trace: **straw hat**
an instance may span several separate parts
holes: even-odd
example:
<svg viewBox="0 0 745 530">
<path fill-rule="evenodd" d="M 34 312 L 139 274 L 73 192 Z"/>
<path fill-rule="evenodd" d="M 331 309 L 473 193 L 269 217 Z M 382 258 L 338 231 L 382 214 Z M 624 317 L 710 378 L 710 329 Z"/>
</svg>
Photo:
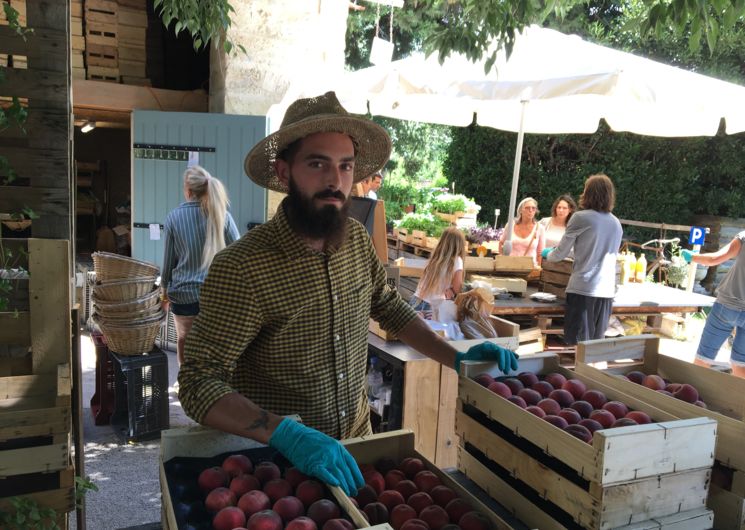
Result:
<svg viewBox="0 0 745 530">
<path fill-rule="evenodd" d="M 275 172 L 274 162 L 286 147 L 295 141 L 315 133 L 336 132 L 347 134 L 354 142 L 356 154 L 355 158 L 354 181 L 356 183 L 380 170 L 388 160 L 391 152 L 391 141 L 387 131 L 370 120 L 350 115 L 340 104 L 334 92 L 328 92 L 322 96 L 294 101 L 288 108 L 279 130 L 269 135 L 253 147 L 246 157 L 244 166 L 247 174 L 258 185 L 278 192 L 287 193 L 287 186 L 280 182 Z"/>
</svg>

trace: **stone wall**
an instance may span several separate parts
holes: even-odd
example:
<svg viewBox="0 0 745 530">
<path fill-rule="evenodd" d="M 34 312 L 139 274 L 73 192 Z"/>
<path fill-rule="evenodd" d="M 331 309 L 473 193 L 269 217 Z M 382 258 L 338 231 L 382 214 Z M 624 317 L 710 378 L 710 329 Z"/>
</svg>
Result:
<svg viewBox="0 0 745 530">
<path fill-rule="evenodd" d="M 345 0 L 235 0 L 232 4 L 235 10 L 229 37 L 236 44 L 241 44 L 247 52 L 226 56 L 218 46 L 213 46 L 211 57 L 210 96 L 210 112 L 250 115 L 266 115 L 269 107 L 281 100 L 291 83 L 319 76 L 334 75 L 344 69 L 345 36 L 349 2 Z M 282 195 L 270 191 L 267 203 L 267 219 L 274 213 Z"/>
</svg>

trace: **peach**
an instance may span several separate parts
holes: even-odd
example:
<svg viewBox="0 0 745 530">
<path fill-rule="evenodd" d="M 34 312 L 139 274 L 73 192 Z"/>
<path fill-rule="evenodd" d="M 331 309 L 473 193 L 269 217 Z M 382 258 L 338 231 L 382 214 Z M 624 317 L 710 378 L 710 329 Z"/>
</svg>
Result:
<svg viewBox="0 0 745 530">
<path fill-rule="evenodd" d="M 376 470 L 373 469 L 372 471 L 368 471 L 363 473 L 363 478 L 366 484 L 372 486 L 378 496 L 385 488 L 385 480 L 382 474 Z"/>
<path fill-rule="evenodd" d="M 457 498 L 457 494 L 450 488 L 446 486 L 440 485 L 433 488 L 429 493 L 433 500 L 435 504 L 444 507 L 453 499 Z"/>
<path fill-rule="evenodd" d="M 280 478 L 281 474 L 278 466 L 272 462 L 264 461 L 255 466 L 254 470 L 254 474 L 261 484 L 263 485 L 271 480 Z"/>
<path fill-rule="evenodd" d="M 293 489 L 288 481 L 284 479 L 278 478 L 270 480 L 263 485 L 263 490 L 267 495 L 272 503 L 277 502 L 280 498 L 292 495 Z"/>
<path fill-rule="evenodd" d="M 209 492 L 205 500 L 205 508 L 209 511 L 213 513 L 219 512 L 223 508 L 236 505 L 236 494 L 229 489 L 224 487 L 219 487 Z"/>
<path fill-rule="evenodd" d="M 428 493 L 435 487 L 441 485 L 441 481 L 439 477 L 432 472 L 427 470 L 419 472 L 415 477 L 413 481 L 420 491 Z"/>
<path fill-rule="evenodd" d="M 284 479 L 289 482 L 294 491 L 298 486 L 299 484 L 311 478 L 307 475 L 303 473 L 298 469 L 294 467 L 290 467 L 285 470 Z"/>
<path fill-rule="evenodd" d="M 214 466 L 203 470 L 198 477 L 198 484 L 200 489 L 205 493 L 207 493 L 217 488 L 227 486 L 229 483 L 229 474 L 221 467 Z"/>
<path fill-rule="evenodd" d="M 378 471 L 372 463 L 358 463 L 358 468 L 359 466 L 360 471 L 363 475 L 368 472 L 374 471 Z"/>
<path fill-rule="evenodd" d="M 565 408 L 559 411 L 558 415 L 566 420 L 570 425 L 574 424 L 578 424 L 582 418 L 579 412 L 572 408 Z"/>
<path fill-rule="evenodd" d="M 557 373 L 548 373 L 544 378 L 545 381 L 552 385 L 553 389 L 561 389 L 563 385 L 566 381 L 566 377 L 564 375 Z"/>
<path fill-rule="evenodd" d="M 307 508 L 316 501 L 324 498 L 324 487 L 320 482 L 310 479 L 302 482 L 298 485 L 295 491 L 295 495 L 303 504 Z M 373 495 L 374 497 L 374 490 Z"/>
<path fill-rule="evenodd" d="M 472 506 L 466 501 L 460 498 L 458 498 L 451 501 L 447 504 L 445 508 L 449 516 L 451 523 L 457 524 L 462 516 L 469 512 L 473 510 Z"/>
<path fill-rule="evenodd" d="M 616 420 L 611 427 L 613 428 L 629 426 L 635 425 L 639 424 L 631 418 L 624 417 Z"/>
<path fill-rule="evenodd" d="M 640 371 L 631 371 L 625 374 L 628 379 L 629 380 L 640 385 L 643 384 L 645 378 L 647 377 L 646 374 Z"/>
<path fill-rule="evenodd" d="M 610 428 L 613 423 L 615 422 L 616 418 L 612 413 L 606 410 L 600 409 L 601 410 L 596 410 L 591 413 L 590 419 L 595 421 L 599 423 L 603 428 Z"/>
<path fill-rule="evenodd" d="M 546 381 L 539 381 L 530 387 L 531 389 L 537 391 L 542 397 L 546 398 L 554 389 L 552 385 Z"/>
<path fill-rule="evenodd" d="M 426 507 L 434 504 L 434 502 L 429 494 L 422 492 L 417 492 L 409 497 L 407 500 L 407 504 L 408 504 L 418 513 L 416 514 L 421 514 L 421 511 Z"/>
<path fill-rule="evenodd" d="M 648 414 L 642 411 L 633 410 L 627 413 L 625 417 L 634 420 L 638 424 L 647 424 L 652 423 L 652 421 Z"/>
<path fill-rule="evenodd" d="M 409 457 L 404 459 L 401 463 L 400 468 L 403 471 L 407 478 L 412 479 L 419 472 L 424 470 L 425 468 L 424 464 L 421 459 L 414 457 Z"/>
<path fill-rule="evenodd" d="M 604 393 L 598 390 L 591 390 L 593 389 L 587 391 L 581 396 L 581 400 L 588 402 L 595 409 L 601 409 L 607 401 L 607 399 Z"/>
<path fill-rule="evenodd" d="M 321 499 L 311 504 L 307 511 L 306 515 L 314 521 L 318 526 L 322 526 L 326 521 L 340 517 L 340 511 L 337 505 L 328 499 Z"/>
<path fill-rule="evenodd" d="M 363 510 L 367 517 L 367 518 L 371 525 L 376 525 L 386 523 L 388 522 L 389 514 L 388 510 L 385 505 L 379 502 L 374 502 L 365 506 Z"/>
<path fill-rule="evenodd" d="M 502 397 L 507 398 L 511 396 L 512 392 L 509 387 L 505 384 L 499 381 L 495 381 L 488 385 L 488 390 Z"/>
<path fill-rule="evenodd" d="M 489 530 L 490 526 L 490 522 L 488 518 L 479 512 L 472 511 L 463 515 L 457 524 L 464 530 Z"/>
<path fill-rule="evenodd" d="M 556 389 L 549 394 L 549 398 L 554 400 L 558 402 L 561 408 L 569 407 L 575 400 L 573 394 L 567 390 L 563 389 Z"/>
<path fill-rule="evenodd" d="M 563 418 L 559 416 L 553 415 L 547 415 L 542 419 L 561 429 L 568 427 L 568 422 Z"/>
<path fill-rule="evenodd" d="M 527 404 L 523 398 L 519 396 L 514 395 L 507 398 L 507 400 L 516 405 L 524 409 L 527 407 Z"/>
<path fill-rule="evenodd" d="M 486 373 L 482 373 L 475 376 L 473 380 L 482 386 L 488 388 L 490 384 L 494 382 L 494 378 L 490 374 Z"/>
<path fill-rule="evenodd" d="M 539 381 L 538 377 L 535 373 L 531 372 L 520 372 L 517 377 L 521 382 L 525 388 L 529 388 L 533 385 Z"/>
<path fill-rule="evenodd" d="M 524 399 L 527 405 L 537 405 L 539 401 L 543 398 L 540 393 L 534 390 L 528 388 L 524 388 L 517 393 L 518 396 Z"/>
<path fill-rule="evenodd" d="M 379 458 L 375 463 L 375 469 L 380 472 L 384 477 L 388 472 L 397 468 L 397 464 L 393 459 L 389 458 Z"/>
<path fill-rule="evenodd" d="M 313 520 L 307 517 L 303 516 L 295 519 L 291 521 L 286 525 L 285 530 L 317 530 L 317 526 Z"/>
<path fill-rule="evenodd" d="M 282 530 L 283 526 L 282 521 L 278 514 L 271 510 L 263 510 L 250 516 L 245 527 L 249 530 Z"/>
<path fill-rule="evenodd" d="M 418 492 L 418 488 L 414 482 L 410 480 L 403 480 L 398 483 L 394 488 L 395 490 L 400 492 L 404 498 L 408 500 L 409 497 Z"/>
<path fill-rule="evenodd" d="M 588 402 L 584 400 L 578 400 L 573 403 L 570 407 L 578 412 L 582 418 L 588 418 L 594 409 L 593 405 Z"/>
<path fill-rule="evenodd" d="M 261 487 L 259 482 L 254 475 L 243 474 L 235 477 L 230 481 L 229 489 L 235 493 L 237 498 L 239 498 L 244 494 L 250 491 L 260 489 Z"/>
<path fill-rule="evenodd" d="M 410 506 L 406 504 L 401 504 L 396 506 L 391 510 L 389 519 L 390 524 L 395 530 L 399 530 L 405 522 L 411 519 L 416 519 L 417 515 L 416 511 Z"/>
<path fill-rule="evenodd" d="M 564 430 L 568 433 L 574 436 L 587 443 L 592 443 L 593 434 L 590 430 L 584 426 L 577 424 L 569 424 Z"/>
<path fill-rule="evenodd" d="M 666 388 L 666 384 L 662 377 L 654 374 L 650 374 L 652 375 L 647 375 L 644 379 L 642 384 L 647 387 L 654 390 L 663 390 Z"/>
<path fill-rule="evenodd" d="M 305 514 L 305 508 L 302 502 L 297 497 L 291 496 L 286 496 L 277 500 L 271 509 L 278 514 L 285 524 L 292 520 Z"/>
<path fill-rule="evenodd" d="M 610 401 L 603 405 L 603 410 L 606 410 L 612 413 L 616 419 L 624 418 L 629 411 L 627 406 L 623 402 L 617 401 Z"/>
<path fill-rule="evenodd" d="M 545 410 L 540 407 L 536 405 L 532 405 L 525 408 L 527 409 L 525 410 L 536 416 L 540 418 L 545 418 L 546 414 Z"/>
<path fill-rule="evenodd" d="M 675 383 L 671 383 L 666 385 L 665 389 L 674 394 L 677 390 L 679 390 L 682 385 L 683 384 Z"/>
<path fill-rule="evenodd" d="M 246 517 L 242 510 L 234 506 L 230 506 L 222 509 L 214 516 L 212 523 L 214 530 L 232 530 L 241 527 L 246 524 Z"/>
<path fill-rule="evenodd" d="M 412 519 L 405 521 L 399 530 L 430 530 L 428 524 L 420 519 L 414 518 L 416 519 Z"/>
<path fill-rule="evenodd" d="M 325 522 L 321 530 L 355 530 L 355 528 L 350 521 L 342 518 L 337 518 L 335 519 L 331 519 Z"/>
<path fill-rule="evenodd" d="M 359 506 L 363 507 L 372 502 L 377 502 L 378 495 L 374 488 L 368 484 L 366 484 L 361 488 L 359 489 L 355 498 Z M 305 505 L 307 506 L 321 499 L 316 499 Z M 300 497 L 299 493 L 297 497 Z"/>
<path fill-rule="evenodd" d="M 398 482 L 406 479 L 406 478 L 403 472 L 397 469 L 389 470 L 385 475 L 385 483 L 386 489 L 393 489 Z"/>
<path fill-rule="evenodd" d="M 549 398 L 545 398 L 538 402 L 537 407 L 541 408 L 547 414 L 559 415 L 558 414 L 562 408 L 558 402 L 553 399 Z"/>
<path fill-rule="evenodd" d="M 443 507 L 436 505 L 431 505 L 424 508 L 419 514 L 419 518 L 427 523 L 432 530 L 439 530 L 444 526 L 449 523 L 449 517 L 446 511 Z"/>
<path fill-rule="evenodd" d="M 385 490 L 378 496 L 378 502 L 382 503 L 389 511 L 392 511 L 394 507 L 401 504 L 405 504 L 405 500 L 400 492 L 395 490 Z"/>
<path fill-rule="evenodd" d="M 222 467 L 232 478 L 241 474 L 251 474 L 253 471 L 253 463 L 247 456 L 240 454 L 234 454 L 225 458 L 222 464 Z"/>
<path fill-rule="evenodd" d="M 569 379 L 562 385 L 562 389 L 566 390 L 571 393 L 574 399 L 580 399 L 584 393 L 587 389 L 583 381 L 576 379 Z"/>
<path fill-rule="evenodd" d="M 585 427 L 592 433 L 598 430 L 601 430 L 605 427 L 597 421 L 593 419 L 586 418 L 581 420 L 577 424 Z"/>
<path fill-rule="evenodd" d="M 237 506 L 249 517 L 256 513 L 267 510 L 271 507 L 271 502 L 268 496 L 262 490 L 254 490 L 246 493 L 238 499 Z"/>
<path fill-rule="evenodd" d="M 524 389 L 524 385 L 519 379 L 515 378 L 505 378 L 502 382 L 508 386 L 511 390 L 513 395 L 516 395 L 520 390 Z"/>
<path fill-rule="evenodd" d="M 699 400 L 699 394 L 696 388 L 689 384 L 682 384 L 677 391 L 672 391 L 675 398 L 679 399 L 692 404 Z"/>
</svg>

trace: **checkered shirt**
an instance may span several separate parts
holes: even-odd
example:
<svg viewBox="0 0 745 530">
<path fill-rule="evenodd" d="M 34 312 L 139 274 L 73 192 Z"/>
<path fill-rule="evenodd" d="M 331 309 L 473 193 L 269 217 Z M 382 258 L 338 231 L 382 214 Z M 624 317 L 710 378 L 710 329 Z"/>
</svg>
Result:
<svg viewBox="0 0 745 530">
<path fill-rule="evenodd" d="M 229 393 L 239 391 L 262 408 L 280 415 L 298 414 L 306 424 L 336 438 L 347 438 L 369 433 L 369 410 L 366 394 L 366 376 L 368 321 L 371 316 L 388 332 L 398 333 L 417 316 L 398 293 L 387 285 L 385 271 L 377 257 L 368 234 L 360 223 L 349 218 L 347 239 L 337 251 L 318 252 L 309 248 L 289 227 L 282 204 L 270 221 L 250 231 L 215 257 L 201 291 L 200 312 L 186 340 L 185 361 L 179 372 L 180 399 L 185 412 L 199 423 L 216 400 Z"/>
</svg>

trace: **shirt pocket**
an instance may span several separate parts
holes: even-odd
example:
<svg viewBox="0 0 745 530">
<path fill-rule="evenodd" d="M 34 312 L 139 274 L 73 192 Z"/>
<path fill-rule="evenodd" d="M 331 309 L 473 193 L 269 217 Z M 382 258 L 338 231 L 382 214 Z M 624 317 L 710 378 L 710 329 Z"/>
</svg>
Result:
<svg viewBox="0 0 745 530">
<path fill-rule="evenodd" d="M 364 279 L 367 281 L 357 280 L 350 282 L 343 286 L 341 290 L 338 308 L 335 309 L 348 317 L 353 321 L 364 321 L 366 326 L 370 313 L 372 294 L 373 289 L 372 284 L 368 277 Z"/>
</svg>

